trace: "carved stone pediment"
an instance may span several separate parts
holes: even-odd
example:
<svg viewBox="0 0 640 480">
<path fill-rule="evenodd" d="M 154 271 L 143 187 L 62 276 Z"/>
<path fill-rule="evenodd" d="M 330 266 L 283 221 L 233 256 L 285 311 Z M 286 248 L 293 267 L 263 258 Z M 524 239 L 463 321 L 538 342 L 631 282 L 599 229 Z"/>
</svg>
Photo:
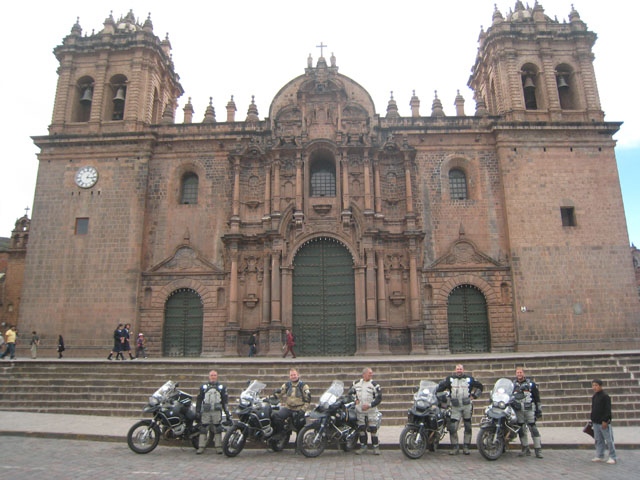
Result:
<svg viewBox="0 0 640 480">
<path fill-rule="evenodd" d="M 194 249 L 187 245 L 182 245 L 177 248 L 172 256 L 166 259 L 150 269 L 150 272 L 158 273 L 167 272 L 173 273 L 182 272 L 200 272 L 223 273 L 223 271 L 205 259 Z"/>
<path fill-rule="evenodd" d="M 500 266 L 500 263 L 489 256 L 478 250 L 476 246 L 471 242 L 465 239 L 460 239 L 452 243 L 448 252 L 436 260 L 431 266 L 431 268 L 442 267 L 465 266 L 479 266 L 483 265 L 496 266 Z"/>
</svg>

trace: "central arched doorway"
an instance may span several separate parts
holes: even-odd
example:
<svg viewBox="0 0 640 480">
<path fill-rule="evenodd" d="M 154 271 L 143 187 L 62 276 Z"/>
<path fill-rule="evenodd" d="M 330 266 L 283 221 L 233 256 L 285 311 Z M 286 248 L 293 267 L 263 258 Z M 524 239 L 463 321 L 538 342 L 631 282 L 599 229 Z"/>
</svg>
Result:
<svg viewBox="0 0 640 480">
<path fill-rule="evenodd" d="M 168 299 L 165 305 L 165 318 L 163 332 L 163 356 L 200 356 L 202 351 L 203 312 L 201 299 L 196 291 L 185 288 L 174 291 Z"/>
<path fill-rule="evenodd" d="M 484 296 L 477 288 L 470 285 L 460 285 L 452 290 L 449 296 L 447 309 L 449 334 L 449 345 L 451 353 L 486 352 L 490 351 L 490 334 L 486 303 Z"/>
<path fill-rule="evenodd" d="M 294 259 L 293 286 L 293 332 L 296 338 L 296 352 L 301 355 L 351 355 L 355 353 L 356 347 L 355 306 L 355 285 L 352 255 L 343 245 L 331 238 L 317 238 L 305 244 L 297 253 Z"/>
</svg>

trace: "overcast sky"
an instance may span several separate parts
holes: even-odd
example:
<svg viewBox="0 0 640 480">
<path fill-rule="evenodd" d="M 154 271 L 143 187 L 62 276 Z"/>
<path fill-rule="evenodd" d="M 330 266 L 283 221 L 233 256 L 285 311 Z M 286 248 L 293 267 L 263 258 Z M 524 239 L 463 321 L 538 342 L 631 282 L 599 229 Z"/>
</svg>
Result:
<svg viewBox="0 0 640 480">
<path fill-rule="evenodd" d="M 195 109 L 194 121 L 200 122 L 211 96 L 219 122 L 226 119 L 225 105 L 233 94 L 238 110 L 236 119 L 244 119 L 253 94 L 262 120 L 267 115 L 270 102 L 281 87 L 304 71 L 309 53 L 317 60 L 320 42 L 326 43 L 325 58 L 334 52 L 340 72 L 360 83 L 372 95 L 378 113 L 384 114 L 391 90 L 403 116 L 410 116 L 409 99 L 414 88 L 421 101 L 421 115 L 429 115 L 435 89 L 448 115 L 455 115 L 453 103 L 458 88 L 464 97 L 466 114 L 473 114 L 476 106 L 466 85 L 477 51 L 477 40 L 481 26 L 490 27 L 495 0 L 403 1 L 352 0 L 290 1 L 233 1 L 183 2 L 159 0 L 138 0 L 97 2 L 66 0 L 62 2 L 16 1 L 3 5 L 4 23 L 0 33 L 3 50 L 3 73 L 0 77 L 2 153 L 0 160 L 0 236 L 9 236 L 16 220 L 32 207 L 37 170 L 37 150 L 29 136 L 45 135 L 50 124 L 57 79 L 57 62 L 51 51 L 67 35 L 78 16 L 84 33 L 100 30 L 111 9 L 116 20 L 132 9 L 142 23 L 150 12 L 155 34 L 163 39 L 168 32 L 175 66 L 185 93 L 180 99 L 175 121 L 182 122 L 182 108 L 190 96 Z M 585 24 L 599 36 L 594 49 L 596 74 L 601 102 L 608 121 L 625 121 L 618 135 L 617 155 L 630 239 L 640 246 L 640 193 L 636 187 L 640 178 L 637 163 L 640 157 L 640 116 L 637 23 L 640 16 L 640 2 L 621 0 L 542 0 L 546 15 L 567 20 L 573 2 Z M 504 16 L 516 1 L 497 0 L 497 5 Z"/>
</svg>

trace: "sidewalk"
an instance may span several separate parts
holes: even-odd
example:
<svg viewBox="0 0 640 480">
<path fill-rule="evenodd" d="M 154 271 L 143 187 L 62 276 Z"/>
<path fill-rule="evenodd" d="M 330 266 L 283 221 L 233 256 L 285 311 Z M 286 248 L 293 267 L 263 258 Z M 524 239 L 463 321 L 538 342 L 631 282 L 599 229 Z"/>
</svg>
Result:
<svg viewBox="0 0 640 480">
<path fill-rule="evenodd" d="M 0 436 L 11 435 L 101 441 L 125 442 L 128 430 L 139 418 L 131 417 L 97 416 L 0 411 Z M 593 440 L 578 427 L 557 427 L 547 428 L 539 427 L 543 443 L 543 448 L 560 449 L 593 448 Z M 614 426 L 615 446 L 620 449 L 640 449 L 640 427 L 618 427 Z M 380 441 L 383 448 L 388 449 L 398 448 L 399 436 L 403 426 L 385 426 L 380 429 Z M 448 445 L 448 434 L 443 440 L 443 448 Z M 472 443 L 475 447 L 475 434 L 478 429 L 474 424 L 474 437 Z M 518 439 L 514 444 L 519 446 Z"/>
</svg>

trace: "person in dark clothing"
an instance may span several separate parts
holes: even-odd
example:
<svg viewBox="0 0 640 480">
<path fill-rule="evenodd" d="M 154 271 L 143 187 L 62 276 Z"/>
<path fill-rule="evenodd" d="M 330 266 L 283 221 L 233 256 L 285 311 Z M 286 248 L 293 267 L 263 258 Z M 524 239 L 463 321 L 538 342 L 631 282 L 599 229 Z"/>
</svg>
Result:
<svg viewBox="0 0 640 480">
<path fill-rule="evenodd" d="M 609 457 L 606 463 L 611 465 L 616 464 L 617 460 L 611 423 L 612 418 L 611 409 L 611 400 L 608 394 L 604 392 L 602 387 L 603 381 L 595 378 L 592 382 L 592 387 L 594 394 L 592 397 L 592 406 L 590 416 L 594 433 L 595 446 L 597 455 L 591 460 L 594 462 L 604 462 L 604 456 L 605 444 L 609 452 Z"/>
<path fill-rule="evenodd" d="M 122 360 L 124 360 L 124 356 L 122 354 L 123 347 L 124 341 L 123 324 L 118 324 L 118 325 L 113 335 L 114 340 L 114 344 L 113 348 L 107 358 L 108 360 L 112 360 L 112 357 L 115 352 L 117 361 L 121 357 Z"/>
<path fill-rule="evenodd" d="M 131 325 L 129 324 L 125 324 L 123 331 L 122 329 L 124 339 L 123 344 L 123 349 L 122 347 L 123 352 L 127 352 L 130 358 L 130 360 L 134 360 L 136 358 L 132 355 L 131 351 L 130 340 L 130 335 Z M 124 360 L 124 355 L 123 358 Z"/>
<path fill-rule="evenodd" d="M 249 351 L 248 356 L 251 357 L 255 356 L 255 355 L 257 351 L 257 335 L 255 331 L 254 333 L 252 333 L 247 342 L 249 346 Z"/>
<path fill-rule="evenodd" d="M 63 358 L 62 352 L 65 351 L 65 347 L 64 342 L 62 335 L 59 335 L 58 342 L 57 351 L 59 356 L 58 357 L 59 359 Z"/>
</svg>

